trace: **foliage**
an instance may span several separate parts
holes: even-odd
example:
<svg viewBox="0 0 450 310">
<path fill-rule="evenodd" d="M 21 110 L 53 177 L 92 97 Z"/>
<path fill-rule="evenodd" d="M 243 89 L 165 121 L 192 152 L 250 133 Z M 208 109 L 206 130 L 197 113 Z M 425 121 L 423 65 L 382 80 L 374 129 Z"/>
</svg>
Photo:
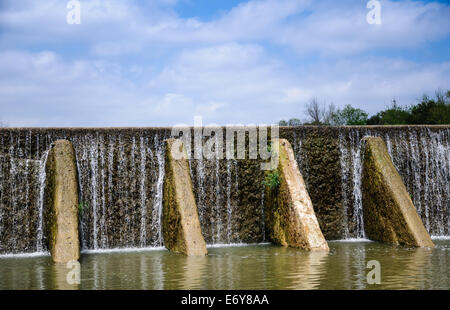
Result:
<svg viewBox="0 0 450 310">
<path fill-rule="evenodd" d="M 384 125 L 419 124 L 450 124 L 450 90 L 445 94 L 437 90 L 435 99 L 431 99 L 426 95 L 424 95 L 419 103 L 410 107 L 405 107 L 403 108 L 398 106 L 395 100 L 393 100 L 393 105 L 386 110 L 380 112 L 373 116 L 368 120 L 368 124 L 373 125 Z"/>
<path fill-rule="evenodd" d="M 331 115 L 331 125 L 366 125 L 367 123 L 368 114 L 364 111 L 358 108 L 355 108 L 348 104 L 342 109 L 343 110 L 339 109 Z"/>
<path fill-rule="evenodd" d="M 279 172 L 278 170 L 274 170 L 266 174 L 265 178 L 263 181 L 263 185 L 267 186 L 268 187 L 272 190 L 277 190 L 280 185 L 280 177 Z"/>
<path fill-rule="evenodd" d="M 446 95 L 439 91 L 437 91 L 435 99 L 431 99 L 424 95 L 421 102 L 415 106 L 411 107 L 409 121 L 410 124 L 450 124 L 450 91 L 447 91 Z"/>
<path fill-rule="evenodd" d="M 295 118 L 291 118 L 288 122 L 288 126 L 300 126 L 302 125 L 302 121 L 301 123 L 300 119 Z"/>
<path fill-rule="evenodd" d="M 355 108 L 348 104 L 342 109 L 336 109 L 332 102 L 327 106 L 324 104 L 320 104 L 317 98 L 311 99 L 305 106 L 305 111 L 308 118 L 302 125 L 330 125 L 334 126 L 347 125 L 396 125 L 409 124 L 413 125 L 438 124 L 450 124 L 450 89 L 445 92 L 438 90 L 434 99 L 430 98 L 424 94 L 418 104 L 407 107 L 402 107 L 398 105 L 395 99 L 392 102 L 391 106 L 386 109 L 379 112 L 369 118 L 367 113 L 363 109 Z M 301 121 L 296 118 L 292 118 L 288 121 L 282 120 L 279 123 L 280 126 L 301 126 Z"/>
<path fill-rule="evenodd" d="M 372 125 L 395 125 L 408 124 L 409 112 L 408 108 L 403 108 L 397 105 L 395 98 L 392 102 L 391 107 L 383 111 L 379 112 L 368 119 L 367 124 Z"/>
<path fill-rule="evenodd" d="M 301 120 L 297 118 L 292 118 L 287 121 L 283 120 L 280 120 L 278 124 L 280 126 L 301 126 L 302 124 Z"/>
</svg>

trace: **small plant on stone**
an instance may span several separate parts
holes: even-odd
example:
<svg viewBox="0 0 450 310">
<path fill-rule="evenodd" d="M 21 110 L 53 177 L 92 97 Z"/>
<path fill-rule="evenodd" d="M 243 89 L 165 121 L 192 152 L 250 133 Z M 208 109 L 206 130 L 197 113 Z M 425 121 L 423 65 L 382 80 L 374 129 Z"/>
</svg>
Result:
<svg viewBox="0 0 450 310">
<path fill-rule="evenodd" d="M 277 190 L 280 185 L 280 176 L 278 170 L 274 170 L 266 174 L 263 184 L 264 185 L 268 187 L 272 190 Z"/>
<path fill-rule="evenodd" d="M 83 212 L 84 206 L 84 202 L 80 202 L 78 205 L 78 210 L 79 216 L 81 216 Z"/>
</svg>

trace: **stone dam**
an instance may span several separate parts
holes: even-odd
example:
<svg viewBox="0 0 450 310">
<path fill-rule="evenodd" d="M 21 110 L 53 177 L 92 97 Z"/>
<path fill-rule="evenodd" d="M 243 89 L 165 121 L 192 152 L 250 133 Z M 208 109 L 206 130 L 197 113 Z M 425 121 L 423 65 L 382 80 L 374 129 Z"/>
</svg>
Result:
<svg viewBox="0 0 450 310">
<path fill-rule="evenodd" d="M 49 151 L 57 140 L 69 140 L 74 148 L 78 191 L 78 231 L 81 251 L 120 248 L 143 248 L 164 246 L 163 226 L 164 182 L 166 175 L 166 140 L 171 138 L 171 128 L 1 128 L 0 133 L 0 254 L 49 252 L 49 233 L 52 209 L 50 205 L 52 192 L 48 174 L 47 162 Z M 432 236 L 450 236 L 450 125 L 440 126 L 372 126 L 318 127 L 314 126 L 280 127 L 279 136 L 289 142 L 312 204 L 321 231 L 326 240 L 367 238 L 364 227 L 363 188 L 364 137 L 370 136 L 379 137 L 383 140 L 394 165 L 427 232 Z M 261 159 L 253 160 L 247 159 L 188 159 L 188 168 L 203 238 L 207 245 L 267 242 L 269 234 L 264 211 L 267 195 L 264 183 L 265 173 L 260 167 Z"/>
</svg>

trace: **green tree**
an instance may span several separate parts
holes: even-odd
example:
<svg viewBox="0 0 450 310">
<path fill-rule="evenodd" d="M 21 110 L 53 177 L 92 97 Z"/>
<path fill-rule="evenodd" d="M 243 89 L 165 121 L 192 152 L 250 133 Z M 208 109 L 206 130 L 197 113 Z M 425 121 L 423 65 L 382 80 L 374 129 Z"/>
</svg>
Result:
<svg viewBox="0 0 450 310">
<path fill-rule="evenodd" d="M 372 125 L 396 125 L 407 124 L 410 116 L 410 112 L 409 109 L 398 106 L 395 98 L 392 102 L 391 107 L 386 110 L 379 112 L 373 116 L 368 119 L 367 124 Z"/>
<path fill-rule="evenodd" d="M 292 118 L 288 120 L 290 121 L 282 120 L 281 119 L 278 123 L 279 126 L 301 126 L 302 124 L 301 120 L 297 118 Z"/>
<path fill-rule="evenodd" d="M 409 124 L 450 124 L 450 95 L 448 90 L 445 95 L 439 89 L 436 93 L 436 99 L 431 99 L 426 95 L 423 96 L 420 103 L 412 107 L 408 121 Z"/>
<path fill-rule="evenodd" d="M 343 110 L 339 109 L 331 115 L 330 119 L 332 125 L 367 125 L 368 114 L 364 111 L 358 108 L 355 108 L 348 104 L 342 109 Z"/>
<path fill-rule="evenodd" d="M 299 120 L 301 119 L 295 118 L 291 118 L 288 122 L 288 126 L 301 126 L 302 124 L 303 123 Z"/>
</svg>

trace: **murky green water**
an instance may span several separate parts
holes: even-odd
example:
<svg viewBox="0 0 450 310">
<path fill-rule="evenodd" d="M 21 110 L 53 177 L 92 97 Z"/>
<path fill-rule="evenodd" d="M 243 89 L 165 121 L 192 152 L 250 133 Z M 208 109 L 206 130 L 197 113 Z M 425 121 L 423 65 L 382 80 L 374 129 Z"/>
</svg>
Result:
<svg viewBox="0 0 450 310">
<path fill-rule="evenodd" d="M 288 248 L 266 245 L 236 247 L 210 248 L 208 257 L 193 258 L 174 254 L 162 250 L 131 252 L 83 254 L 81 260 L 81 285 L 69 285 L 65 279 L 69 270 L 65 265 L 52 265 L 50 257 L 0 258 L 0 289 L 176 289 L 450 289 L 450 240 L 435 240 L 436 249 L 397 247 L 371 242 L 329 242 L 330 254 L 309 252 Z M 365 266 L 370 259 L 380 261 L 381 284 L 367 284 L 366 274 L 371 270 Z"/>
</svg>

